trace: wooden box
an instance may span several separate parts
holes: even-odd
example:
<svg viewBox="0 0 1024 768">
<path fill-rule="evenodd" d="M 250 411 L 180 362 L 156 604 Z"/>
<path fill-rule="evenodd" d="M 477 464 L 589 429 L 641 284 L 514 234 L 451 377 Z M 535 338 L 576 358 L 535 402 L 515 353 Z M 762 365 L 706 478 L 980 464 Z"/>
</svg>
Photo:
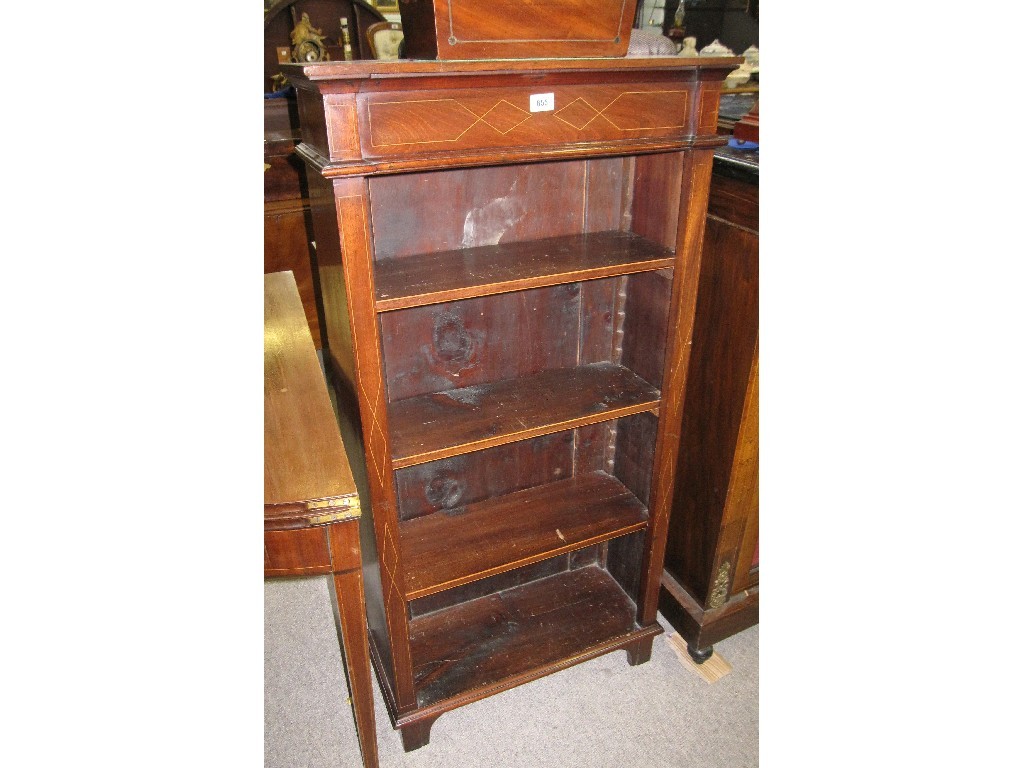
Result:
<svg viewBox="0 0 1024 768">
<path fill-rule="evenodd" d="M 610 57 L 626 55 L 638 0 L 547 0 L 540 2 L 507 0 L 403 0 L 400 10 L 405 38 L 405 57 L 413 59 L 467 60 L 472 59 Z"/>
</svg>

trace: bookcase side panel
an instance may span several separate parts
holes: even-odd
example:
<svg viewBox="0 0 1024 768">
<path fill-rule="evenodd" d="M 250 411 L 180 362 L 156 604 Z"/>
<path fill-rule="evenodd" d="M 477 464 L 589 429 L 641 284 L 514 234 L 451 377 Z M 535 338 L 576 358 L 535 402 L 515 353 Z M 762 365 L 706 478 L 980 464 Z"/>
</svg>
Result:
<svg viewBox="0 0 1024 768">
<path fill-rule="evenodd" d="M 405 603 L 397 525 L 397 506 L 390 455 L 384 379 L 377 320 L 373 300 L 374 293 L 369 218 L 369 197 L 365 179 L 357 176 L 335 181 L 335 201 L 337 208 L 350 322 L 355 359 L 356 393 L 358 397 L 381 579 L 394 668 L 395 705 L 399 713 L 416 707 L 408 636 L 408 617 Z"/>
<path fill-rule="evenodd" d="M 679 451 L 679 435 L 688 369 L 700 268 L 701 252 L 713 155 L 713 150 L 693 150 L 683 154 L 677 228 L 676 264 L 670 303 L 662 394 L 649 504 L 650 522 L 646 535 L 638 599 L 638 614 L 641 624 L 653 623 L 656 619 L 658 596 L 674 483 L 674 471 Z"/>
</svg>

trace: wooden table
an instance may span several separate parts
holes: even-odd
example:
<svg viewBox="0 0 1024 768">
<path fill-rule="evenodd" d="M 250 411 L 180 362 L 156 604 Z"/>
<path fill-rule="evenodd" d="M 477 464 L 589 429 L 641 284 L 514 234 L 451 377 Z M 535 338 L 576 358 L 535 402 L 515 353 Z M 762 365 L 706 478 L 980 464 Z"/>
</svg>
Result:
<svg viewBox="0 0 1024 768">
<path fill-rule="evenodd" d="M 374 768 L 378 765 L 359 534 L 360 507 L 358 494 L 292 272 L 265 274 L 265 436 L 265 577 L 331 574 L 330 587 L 336 625 L 343 651 L 364 767 Z"/>
</svg>

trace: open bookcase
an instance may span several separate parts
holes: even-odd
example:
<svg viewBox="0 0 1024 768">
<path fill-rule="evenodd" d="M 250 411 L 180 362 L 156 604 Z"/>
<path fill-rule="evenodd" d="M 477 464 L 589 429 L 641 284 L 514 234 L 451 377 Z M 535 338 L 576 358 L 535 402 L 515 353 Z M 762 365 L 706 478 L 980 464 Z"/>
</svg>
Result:
<svg viewBox="0 0 1024 768">
<path fill-rule="evenodd" d="M 330 374 L 343 404 L 360 418 L 369 497 L 363 551 L 371 651 L 389 713 L 408 750 L 427 744 L 431 725 L 441 713 L 610 651 L 625 648 L 631 665 L 647 661 L 658 626 L 656 612 L 679 432 L 711 164 L 721 80 L 739 59 L 702 61 L 667 58 L 435 62 L 328 63 L 287 68 L 297 89 L 304 141 L 297 150 L 308 163 Z"/>
</svg>

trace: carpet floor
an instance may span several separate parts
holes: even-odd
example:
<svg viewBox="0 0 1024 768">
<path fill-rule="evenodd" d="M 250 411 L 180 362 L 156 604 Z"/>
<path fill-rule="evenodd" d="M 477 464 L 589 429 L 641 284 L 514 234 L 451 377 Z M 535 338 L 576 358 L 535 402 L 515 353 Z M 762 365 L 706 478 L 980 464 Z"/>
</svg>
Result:
<svg viewBox="0 0 1024 768">
<path fill-rule="evenodd" d="M 655 638 L 651 661 L 631 668 L 620 650 L 446 713 L 434 723 L 429 744 L 408 754 L 403 751 L 399 733 L 392 729 L 377 683 L 374 679 L 378 750 L 381 768 L 584 768 L 622 768 L 626 766 L 700 766 L 704 768 L 752 768 L 759 764 L 758 629 L 757 625 L 715 645 L 715 650 L 731 664 L 732 671 L 711 685 L 681 661 L 663 634 Z M 331 608 L 326 577 L 265 581 L 265 768 L 360 768 L 361 760 Z M 659 616 L 667 632 L 671 626 Z"/>
</svg>

